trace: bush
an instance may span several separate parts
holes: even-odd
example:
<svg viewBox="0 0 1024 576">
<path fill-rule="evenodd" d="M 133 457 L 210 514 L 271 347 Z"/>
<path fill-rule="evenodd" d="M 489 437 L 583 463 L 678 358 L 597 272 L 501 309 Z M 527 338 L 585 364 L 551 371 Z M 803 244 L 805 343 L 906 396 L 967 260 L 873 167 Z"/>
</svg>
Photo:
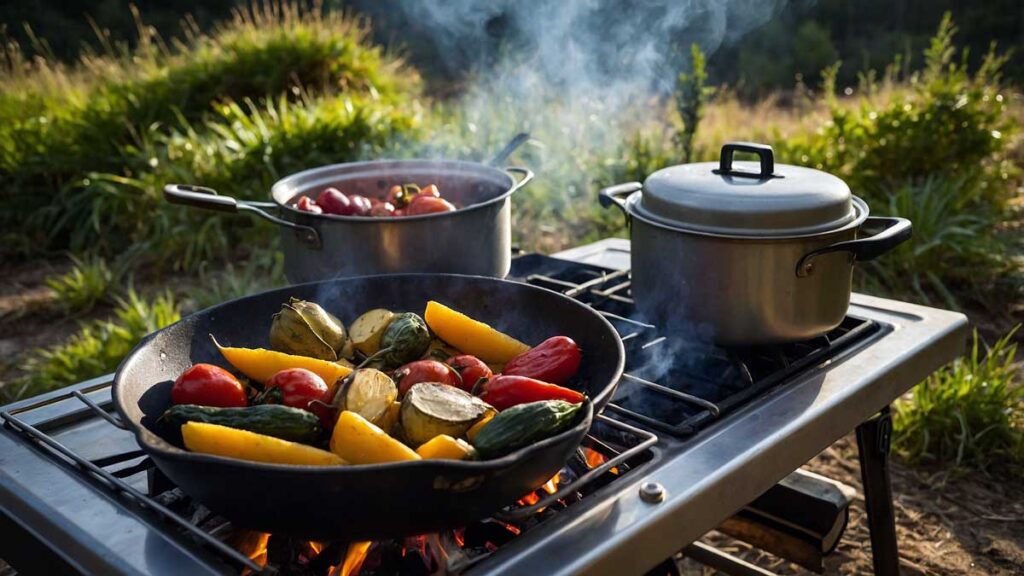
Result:
<svg viewBox="0 0 1024 576">
<path fill-rule="evenodd" d="M 46 280 L 47 286 L 53 290 L 57 301 L 67 315 L 91 310 L 96 304 L 109 298 L 117 280 L 107 263 L 102 257 L 88 256 L 81 259 L 71 256 L 73 267 L 67 273 Z"/>
<path fill-rule="evenodd" d="M 1011 470 L 1024 464 L 1024 389 L 1018 381 L 1018 367 L 1014 365 L 1017 346 L 1012 341 L 1016 328 L 1000 339 L 982 355 L 978 333 L 974 333 L 970 354 L 933 375 L 913 389 L 905 398 L 896 403 L 894 417 L 895 447 L 902 456 L 913 462 L 924 461 L 987 471 Z"/>
<path fill-rule="evenodd" d="M 51 349 L 40 349 L 31 354 L 25 364 L 24 371 L 26 375 L 0 388 L 0 397 L 5 403 L 16 399 L 35 395 L 113 371 L 135 344 L 148 334 L 177 321 L 181 316 L 173 297 L 168 292 L 149 301 L 141 297 L 133 290 L 129 290 L 125 298 L 119 298 L 114 318 L 110 320 L 98 320 L 86 323 L 64 343 Z"/>
</svg>

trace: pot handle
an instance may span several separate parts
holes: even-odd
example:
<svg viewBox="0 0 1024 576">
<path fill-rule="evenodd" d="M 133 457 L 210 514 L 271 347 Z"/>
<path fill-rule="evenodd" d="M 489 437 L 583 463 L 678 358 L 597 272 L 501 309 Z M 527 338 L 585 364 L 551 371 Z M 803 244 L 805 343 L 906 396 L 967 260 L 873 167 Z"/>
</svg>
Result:
<svg viewBox="0 0 1024 576">
<path fill-rule="evenodd" d="M 719 168 L 713 172 L 720 175 L 764 179 L 774 178 L 774 155 L 772 147 L 768 145 L 748 142 L 731 142 L 722 146 L 720 154 Z M 756 154 L 759 160 L 760 168 L 758 173 L 747 172 L 733 169 L 733 157 L 736 152 L 744 152 Z"/>
<path fill-rule="evenodd" d="M 530 170 L 526 168 L 514 167 L 505 167 L 504 170 L 506 173 L 510 173 L 510 175 L 519 175 L 520 177 L 512 187 L 510 192 L 513 192 L 523 187 L 534 178 L 534 173 Z M 514 181 L 516 176 L 512 176 Z"/>
<path fill-rule="evenodd" d="M 163 190 L 164 197 L 169 203 L 196 207 L 215 211 L 235 213 L 242 211 L 251 212 L 262 218 L 271 222 L 294 230 L 298 239 L 312 249 L 322 249 L 322 242 L 319 233 L 312 227 L 298 224 L 273 215 L 264 209 L 277 206 L 269 203 L 260 203 L 239 201 L 231 197 L 219 195 L 214 189 L 200 186 L 179 184 L 167 184 Z"/>
<path fill-rule="evenodd" d="M 811 274 L 814 268 L 813 259 L 822 254 L 837 252 L 850 252 L 853 261 L 869 261 L 889 251 L 910 238 L 912 234 L 912 223 L 905 218 L 891 217 L 868 217 L 863 226 L 868 227 L 885 226 L 881 231 L 869 237 L 841 242 L 810 252 L 801 257 L 797 264 L 796 273 L 798 277 L 805 277 Z"/>
<path fill-rule="evenodd" d="M 630 220 L 629 212 L 626 207 L 626 203 L 625 198 L 642 189 L 643 185 L 639 182 L 629 182 L 604 188 L 599 191 L 599 203 L 603 208 L 607 208 L 613 205 L 617 206 L 623 213 L 628 224 Z"/>
<path fill-rule="evenodd" d="M 515 150 L 530 139 L 530 134 L 527 132 L 520 132 L 511 139 L 502 150 L 501 150 L 487 163 L 492 166 L 497 167 L 504 163 Z"/>
</svg>

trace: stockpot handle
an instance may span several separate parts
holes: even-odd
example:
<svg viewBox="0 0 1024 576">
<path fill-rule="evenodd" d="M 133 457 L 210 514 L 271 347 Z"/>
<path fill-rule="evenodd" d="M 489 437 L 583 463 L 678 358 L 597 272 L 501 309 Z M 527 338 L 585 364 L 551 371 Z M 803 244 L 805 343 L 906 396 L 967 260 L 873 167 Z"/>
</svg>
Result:
<svg viewBox="0 0 1024 576">
<path fill-rule="evenodd" d="M 720 175 L 761 179 L 769 179 L 774 177 L 774 154 L 771 145 L 746 142 L 730 142 L 721 147 L 719 168 L 713 172 Z M 758 156 L 760 164 L 760 172 L 754 173 L 733 169 L 733 160 L 735 152 L 743 152 L 752 153 Z"/>
<path fill-rule="evenodd" d="M 169 203 L 196 207 L 216 211 L 234 213 L 242 211 L 251 212 L 262 218 L 271 222 L 294 230 L 298 239 L 312 249 L 322 249 L 322 241 L 318 232 L 312 227 L 298 224 L 281 218 L 269 213 L 264 209 L 275 207 L 275 204 L 238 201 L 234 198 L 220 195 L 213 188 L 192 185 L 176 184 L 167 184 L 163 190 L 164 197 Z"/>
<path fill-rule="evenodd" d="M 862 226 L 873 228 L 883 226 L 882 230 L 874 235 L 864 238 L 840 242 L 831 245 L 805 254 L 797 263 L 796 271 L 797 277 L 805 277 L 813 273 L 813 259 L 823 254 L 838 252 L 849 252 L 854 262 L 859 261 L 869 261 L 889 251 L 910 238 L 912 234 L 912 223 L 905 218 L 891 217 L 868 217 Z"/>
<path fill-rule="evenodd" d="M 599 191 L 599 203 L 603 208 L 607 208 L 613 205 L 617 206 L 623 213 L 628 224 L 630 220 L 630 216 L 626 204 L 626 198 L 636 192 L 642 190 L 643 186 L 640 182 L 630 182 L 607 187 Z"/>
<path fill-rule="evenodd" d="M 530 169 L 519 167 L 505 167 L 504 170 L 507 174 L 508 172 L 515 182 L 510 191 L 513 192 L 521 188 L 531 181 L 534 177 L 534 173 Z M 515 175 L 520 176 L 517 182 L 515 176 Z"/>
</svg>

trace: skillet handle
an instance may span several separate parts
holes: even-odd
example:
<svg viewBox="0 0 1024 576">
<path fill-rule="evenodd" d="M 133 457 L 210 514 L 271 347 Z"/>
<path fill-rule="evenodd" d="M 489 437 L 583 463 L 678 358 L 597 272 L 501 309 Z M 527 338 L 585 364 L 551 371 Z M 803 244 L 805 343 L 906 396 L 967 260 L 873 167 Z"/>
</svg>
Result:
<svg viewBox="0 0 1024 576">
<path fill-rule="evenodd" d="M 599 203 L 603 208 L 607 208 L 613 205 L 617 206 L 623 213 L 625 217 L 627 225 L 630 223 L 630 216 L 626 204 L 625 198 L 642 189 L 643 185 L 639 182 L 629 182 L 605 188 L 599 191 Z"/>
<path fill-rule="evenodd" d="M 322 241 L 319 234 L 315 228 L 295 223 L 281 218 L 264 210 L 276 206 L 272 204 L 239 201 L 234 198 L 220 195 L 212 188 L 192 185 L 174 184 L 167 184 L 163 190 L 164 197 L 169 203 L 189 206 L 216 211 L 234 213 L 242 211 L 251 212 L 268 221 L 294 230 L 297 238 L 303 243 L 315 250 L 322 249 Z"/>
<path fill-rule="evenodd" d="M 511 191 L 513 192 L 523 187 L 534 178 L 534 173 L 530 170 L 526 168 L 516 167 L 505 167 L 504 171 L 512 176 L 515 181 L 515 175 L 519 175 L 519 178 L 512 187 Z"/>
<path fill-rule="evenodd" d="M 841 242 L 810 252 L 801 257 L 797 264 L 796 273 L 798 277 L 806 277 L 813 272 L 813 259 L 819 255 L 836 252 L 850 252 L 853 261 L 869 261 L 889 251 L 910 238 L 912 234 L 912 223 L 905 218 L 891 217 L 870 217 L 865 220 L 864 227 L 870 227 L 885 226 L 881 231 L 869 237 Z"/>
</svg>

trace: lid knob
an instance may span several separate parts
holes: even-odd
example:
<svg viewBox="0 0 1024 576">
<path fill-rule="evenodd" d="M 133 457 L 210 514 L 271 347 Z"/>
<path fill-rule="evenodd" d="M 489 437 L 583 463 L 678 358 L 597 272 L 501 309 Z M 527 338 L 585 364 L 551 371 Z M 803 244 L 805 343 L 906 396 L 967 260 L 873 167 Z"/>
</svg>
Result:
<svg viewBox="0 0 1024 576">
<path fill-rule="evenodd" d="M 763 179 L 774 178 L 774 156 L 772 147 L 768 145 L 746 142 L 730 142 L 722 146 L 720 157 L 719 169 L 714 171 L 718 175 Z M 760 173 L 755 173 L 732 169 L 733 157 L 736 152 L 746 152 L 756 154 L 760 162 Z"/>
</svg>

